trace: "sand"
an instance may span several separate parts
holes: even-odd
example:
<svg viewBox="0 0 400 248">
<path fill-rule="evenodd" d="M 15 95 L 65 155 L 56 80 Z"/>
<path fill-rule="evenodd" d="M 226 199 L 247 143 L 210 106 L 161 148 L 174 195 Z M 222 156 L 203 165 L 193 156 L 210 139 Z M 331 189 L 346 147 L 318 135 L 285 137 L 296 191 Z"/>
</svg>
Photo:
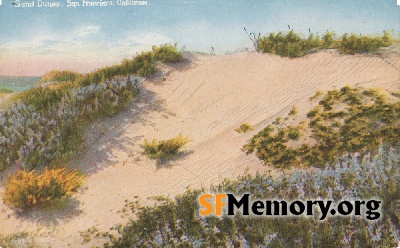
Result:
<svg viewBox="0 0 400 248">
<path fill-rule="evenodd" d="M 29 214 L 19 215 L 0 202 L 0 233 L 32 232 L 36 234 L 35 242 L 38 247 L 88 247 L 95 245 L 100 245 L 102 241 L 93 241 L 83 244 L 79 232 L 96 225 L 99 230 L 105 231 L 113 225 L 126 221 L 116 212 L 124 206 L 124 200 L 138 196 L 145 201 L 147 197 L 157 195 L 173 196 L 185 191 L 188 186 L 196 188 L 220 182 L 222 178 L 234 178 L 246 171 L 266 173 L 270 168 L 263 166 L 254 155 L 247 155 L 240 149 L 249 138 L 279 116 L 285 116 L 295 104 L 300 111 L 300 117 L 310 108 L 309 98 L 318 90 L 326 91 L 347 85 L 363 87 L 378 87 L 393 91 L 400 91 L 400 53 L 393 49 L 381 55 L 341 55 L 335 50 L 323 51 L 300 58 L 293 59 L 251 52 L 220 56 L 200 54 L 185 54 L 187 61 L 178 65 L 160 67 L 164 74 L 145 81 L 140 96 L 134 101 L 129 109 L 117 115 L 94 123 L 87 132 L 87 142 L 81 154 L 71 163 L 71 167 L 88 174 L 84 189 L 77 194 L 74 201 L 65 210 L 43 211 L 35 211 Z M 178 159 L 165 164 L 160 164 L 142 155 L 141 143 L 146 139 L 166 139 L 174 137 L 180 133 L 192 140 L 186 147 L 185 152 Z M 255 127 L 254 131 L 242 135 L 233 130 L 246 121 Z M 1 180 L 1 190 L 4 190 L 4 180 Z M 276 174 L 281 172 L 271 171 Z"/>
</svg>

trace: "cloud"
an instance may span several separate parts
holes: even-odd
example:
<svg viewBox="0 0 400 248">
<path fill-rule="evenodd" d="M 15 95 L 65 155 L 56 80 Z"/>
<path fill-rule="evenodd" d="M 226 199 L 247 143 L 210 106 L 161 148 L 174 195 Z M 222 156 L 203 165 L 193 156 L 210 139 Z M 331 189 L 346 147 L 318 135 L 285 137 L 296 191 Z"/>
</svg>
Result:
<svg viewBox="0 0 400 248">
<path fill-rule="evenodd" d="M 95 25 L 85 25 L 87 26 L 82 26 L 78 27 L 74 30 L 72 34 L 74 34 L 80 37 L 87 37 L 91 35 L 94 35 L 99 33 L 101 28 L 99 26 Z"/>
<path fill-rule="evenodd" d="M 127 42 L 133 45 L 140 46 L 148 46 L 159 45 L 172 42 L 173 41 L 172 39 L 159 34 L 153 33 L 149 33 L 147 34 L 143 34 L 136 36 L 127 37 L 126 42 Z"/>
</svg>

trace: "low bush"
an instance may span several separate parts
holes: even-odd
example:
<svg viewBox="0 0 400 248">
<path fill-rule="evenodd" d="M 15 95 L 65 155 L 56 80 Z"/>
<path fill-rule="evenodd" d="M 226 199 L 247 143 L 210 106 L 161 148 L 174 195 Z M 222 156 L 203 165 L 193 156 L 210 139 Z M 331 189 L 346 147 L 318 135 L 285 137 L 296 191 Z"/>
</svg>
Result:
<svg viewBox="0 0 400 248">
<path fill-rule="evenodd" d="M 318 98 L 324 95 L 324 92 L 319 90 L 314 94 L 314 95 L 309 98 L 310 101 L 313 101 Z"/>
<path fill-rule="evenodd" d="M 389 46 L 394 43 L 389 33 L 385 31 L 382 37 L 377 36 L 361 35 L 358 36 L 354 34 L 348 35 L 349 34 L 344 34 L 338 44 L 337 47 L 340 51 L 347 54 L 366 53 L 376 51 L 380 48 Z"/>
<path fill-rule="evenodd" d="M 6 204 L 22 209 L 28 209 L 36 206 L 45 207 L 60 203 L 69 198 L 80 188 L 83 182 L 83 177 L 78 175 L 76 171 L 65 172 L 65 168 L 55 169 L 48 169 L 46 168 L 43 174 L 38 174 L 34 171 L 28 172 L 22 171 L 18 171 L 14 176 L 10 176 L 6 185 L 6 189 L 3 198 Z"/>
<path fill-rule="evenodd" d="M 188 138 L 183 137 L 182 133 L 181 133 L 176 137 L 171 139 L 158 141 L 155 138 L 154 140 L 150 142 L 146 140 L 145 140 L 143 145 L 140 146 L 144 149 L 144 154 L 153 159 L 170 159 L 177 155 L 180 151 L 180 149 L 190 141 Z"/>
<path fill-rule="evenodd" d="M 46 83 L 63 82 L 70 82 L 78 80 L 78 79 L 84 75 L 81 74 L 76 72 L 70 71 L 65 71 L 53 70 L 43 75 L 40 79 L 36 84 L 36 86 L 42 86 L 48 84 Z"/>
<path fill-rule="evenodd" d="M 387 100 L 386 95 L 375 90 L 364 90 L 347 86 L 337 90 L 333 90 L 326 93 L 320 100 L 317 106 L 307 113 L 307 119 L 302 122 L 308 126 L 301 124 L 292 127 L 285 122 L 276 127 L 277 121 L 269 125 L 251 138 L 242 148 L 248 154 L 254 152 L 264 163 L 282 169 L 297 165 L 323 167 L 336 162 L 338 158 L 342 156 L 356 155 L 364 156 L 375 153 L 380 146 L 385 146 L 395 149 L 400 149 L 400 101 L 393 96 L 391 101 Z M 308 140 L 298 141 L 303 131 L 310 134 Z M 294 146 L 290 140 L 296 141 Z"/>
<path fill-rule="evenodd" d="M 244 123 L 239 126 L 241 127 L 236 128 L 235 131 L 239 133 L 245 133 L 249 131 L 253 131 L 254 129 L 254 128 L 251 124 L 247 123 Z"/>
<path fill-rule="evenodd" d="M 290 116 L 298 114 L 298 110 L 296 106 L 293 106 L 289 113 L 289 117 Z"/>
<path fill-rule="evenodd" d="M 347 54 L 363 53 L 376 51 L 380 48 L 389 46 L 397 41 L 392 38 L 389 32 L 385 31 L 382 36 L 359 35 L 353 34 L 349 35 L 345 34 L 339 38 L 337 38 L 334 32 L 325 32 L 322 37 L 311 33 L 306 39 L 303 35 L 297 34 L 292 29 L 289 33 L 278 32 L 277 34 L 271 33 L 257 39 L 257 50 L 263 53 L 271 53 L 286 57 L 300 57 L 306 55 L 316 49 L 327 49 L 336 48 L 340 51 Z"/>
<path fill-rule="evenodd" d="M 156 60 L 161 61 L 165 63 L 174 63 L 178 62 L 183 58 L 183 54 L 182 53 L 177 51 L 177 45 L 167 44 L 166 44 L 159 47 L 157 46 L 153 46 L 153 52 Z"/>
<path fill-rule="evenodd" d="M 122 63 L 111 66 L 104 67 L 97 70 L 86 75 L 82 78 L 77 81 L 77 85 L 82 86 L 88 86 L 88 85 L 104 83 L 106 80 L 110 80 L 117 76 L 124 76 L 135 75 L 145 77 L 152 75 L 156 72 L 154 53 L 152 52 L 144 52 L 131 59 L 126 59 L 121 62 Z"/>
</svg>

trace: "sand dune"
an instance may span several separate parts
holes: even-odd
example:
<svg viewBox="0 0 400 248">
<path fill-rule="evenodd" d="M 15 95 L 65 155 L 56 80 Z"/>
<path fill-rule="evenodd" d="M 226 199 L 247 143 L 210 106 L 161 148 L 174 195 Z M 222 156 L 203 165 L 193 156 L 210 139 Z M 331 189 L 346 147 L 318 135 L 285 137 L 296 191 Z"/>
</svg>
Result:
<svg viewBox="0 0 400 248">
<path fill-rule="evenodd" d="M 6 234 L 24 231 L 36 231 L 40 237 L 35 239 L 38 244 L 42 243 L 45 248 L 50 242 L 55 247 L 76 247 L 93 245 L 94 243 L 83 244 L 78 232 L 98 224 L 99 230 L 106 230 L 113 225 L 123 221 L 117 212 L 123 207 L 125 199 L 132 199 L 136 194 L 143 199 L 149 196 L 158 195 L 173 196 L 184 191 L 187 186 L 196 187 L 218 183 L 221 178 L 242 175 L 247 167 L 252 174 L 258 171 L 263 172 L 269 169 L 261 164 L 253 154 L 248 156 L 240 150 L 243 144 L 255 133 L 281 115 L 286 115 L 294 104 L 300 109 L 300 114 L 306 112 L 310 104 L 308 98 L 318 90 L 329 90 L 347 85 L 365 87 L 378 87 L 396 91 L 400 90 L 400 54 L 397 48 L 381 55 L 340 55 L 334 50 L 322 51 L 302 58 L 292 59 L 250 52 L 221 56 L 193 54 L 185 55 L 192 62 L 172 67 L 162 66 L 166 80 L 157 77 L 143 82 L 143 91 L 130 108 L 117 116 L 97 122 L 88 130 L 86 149 L 70 165 L 88 174 L 86 189 L 77 195 L 76 199 L 67 210 L 46 214 L 38 212 L 23 216 L 18 216 L 1 202 L 0 207 L 0 233 Z M 160 165 L 142 155 L 140 145 L 144 139 L 167 139 L 177 135 L 181 132 L 192 140 L 186 147 L 186 153 L 176 160 Z M 239 134 L 233 130 L 245 121 L 255 126 L 255 131 L 245 134 Z"/>
</svg>

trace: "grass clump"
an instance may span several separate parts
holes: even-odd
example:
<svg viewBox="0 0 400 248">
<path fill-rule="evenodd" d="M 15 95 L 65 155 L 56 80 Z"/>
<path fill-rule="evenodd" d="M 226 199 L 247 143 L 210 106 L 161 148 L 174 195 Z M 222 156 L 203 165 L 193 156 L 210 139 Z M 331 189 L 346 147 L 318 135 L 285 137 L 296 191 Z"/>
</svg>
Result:
<svg viewBox="0 0 400 248">
<path fill-rule="evenodd" d="M 65 71 L 53 70 L 43 75 L 40 79 L 36 84 L 38 86 L 40 86 L 45 85 L 49 83 L 60 82 L 70 82 L 75 81 L 82 77 L 83 75 L 77 72 L 71 71 Z"/>
<path fill-rule="evenodd" d="M 183 55 L 182 53 L 177 51 L 177 44 L 174 45 L 170 44 L 166 44 L 159 47 L 157 46 L 153 46 L 153 52 L 156 60 L 166 63 L 174 63 L 178 62 L 183 59 Z"/>
<path fill-rule="evenodd" d="M 13 91 L 8 89 L 0 88 L 0 98 L 3 97 L 8 94 L 13 93 Z"/>
<path fill-rule="evenodd" d="M 0 234 L 0 247 L 14 248 L 29 247 L 35 247 L 34 244 L 34 239 L 29 233 L 25 232 L 19 232 L 14 234 L 4 235 Z"/>
<path fill-rule="evenodd" d="M 290 110 L 288 115 L 291 116 L 297 115 L 298 114 L 298 110 L 296 106 L 293 106 L 291 110 Z"/>
<path fill-rule="evenodd" d="M 241 127 L 236 128 L 235 131 L 239 133 L 245 133 L 249 131 L 253 131 L 254 129 L 254 128 L 251 124 L 247 123 L 243 123 L 239 126 Z"/>
<path fill-rule="evenodd" d="M 71 197 L 81 186 L 83 182 L 83 177 L 78 175 L 76 171 L 65 172 L 65 168 L 55 169 L 48 169 L 46 168 L 43 174 L 38 174 L 34 171 L 29 172 L 23 171 L 18 171 L 14 176 L 10 176 L 6 185 L 6 190 L 3 197 L 5 203 L 11 206 L 22 209 L 29 209 L 36 206 L 41 207 L 45 207 L 60 203 Z"/>
<path fill-rule="evenodd" d="M 176 156 L 180 152 L 181 148 L 185 146 L 190 140 L 182 135 L 182 133 L 181 133 L 176 137 L 171 139 L 158 141 L 154 139 L 150 142 L 146 140 L 145 140 L 143 145 L 140 146 L 145 149 L 144 150 L 144 154 L 146 154 L 149 158 L 156 159 L 170 159 Z"/>
<path fill-rule="evenodd" d="M 314 94 L 314 95 L 309 98 L 310 101 L 313 101 L 318 98 L 324 95 L 324 92 L 319 90 Z"/>
<path fill-rule="evenodd" d="M 329 49 L 336 48 L 341 52 L 347 54 L 365 53 L 379 50 L 379 48 L 389 46 L 396 42 L 398 42 L 391 37 L 390 32 L 384 31 L 383 35 L 379 36 L 348 34 L 347 33 L 338 38 L 336 36 L 334 32 L 326 32 L 321 36 L 311 33 L 307 38 L 300 34 L 297 34 L 292 30 L 287 33 L 280 32 L 276 33 L 270 33 L 263 37 L 259 37 L 257 40 L 257 50 L 263 53 L 270 53 L 279 55 L 285 57 L 300 57 L 308 54 L 315 49 Z"/>
<path fill-rule="evenodd" d="M 380 146 L 396 149 L 400 149 L 400 100 L 387 100 L 386 95 L 376 90 L 365 90 L 346 86 L 338 90 L 333 90 L 326 93 L 319 102 L 317 106 L 307 113 L 307 119 L 297 126 L 289 126 L 284 122 L 280 126 L 269 125 L 250 139 L 242 148 L 247 154 L 254 153 L 266 164 L 283 169 L 295 166 L 309 166 L 324 167 L 337 162 L 340 157 L 354 155 L 362 157 L 376 153 Z M 301 133 L 309 133 L 309 138 L 301 139 Z M 308 127 L 304 124 L 308 123 Z M 288 141 L 296 141 L 295 143 Z"/>
</svg>

